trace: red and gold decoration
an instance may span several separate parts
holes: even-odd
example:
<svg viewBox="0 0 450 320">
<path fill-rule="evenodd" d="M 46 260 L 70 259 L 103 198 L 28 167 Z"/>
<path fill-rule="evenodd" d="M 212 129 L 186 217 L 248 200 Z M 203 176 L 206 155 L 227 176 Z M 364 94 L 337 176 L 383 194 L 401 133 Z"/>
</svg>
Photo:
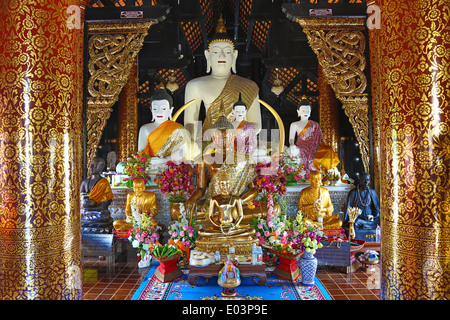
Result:
<svg viewBox="0 0 450 320">
<path fill-rule="evenodd" d="M 136 153 L 138 148 L 138 99 L 137 95 L 138 91 L 137 56 L 133 65 L 131 68 L 128 79 L 119 96 L 118 104 L 119 109 L 118 124 L 118 140 L 117 142 L 118 148 L 117 156 L 118 162 L 126 161 L 128 155 Z"/>
<path fill-rule="evenodd" d="M 159 261 L 159 265 L 154 274 L 157 279 L 162 282 L 169 282 L 181 276 L 182 272 L 177 263 L 182 254 L 181 250 L 177 246 L 169 244 L 162 245 L 160 244 L 156 244 L 149 253 L 158 261 Z"/>
<path fill-rule="evenodd" d="M 329 84 L 333 89 L 337 98 L 342 102 L 342 106 L 353 128 L 359 144 L 365 170 L 369 173 L 370 165 L 370 153 L 369 136 L 368 97 L 366 92 L 367 84 L 367 79 L 365 75 L 366 62 L 365 53 L 366 41 L 363 31 L 365 27 L 365 19 L 359 18 L 297 18 L 287 15 L 300 24 L 308 39 L 310 46 L 316 54 L 324 76 Z"/>
<path fill-rule="evenodd" d="M 144 39 L 150 28 L 157 21 L 153 21 L 135 22 L 137 21 L 125 22 L 121 21 L 112 23 L 96 22 L 90 22 L 88 25 L 88 47 L 89 59 L 87 63 L 89 75 L 87 85 L 88 96 L 87 97 L 87 109 L 86 113 L 87 119 L 87 164 L 94 157 L 104 129 L 105 125 L 111 114 L 114 103 L 118 101 L 120 93 L 127 82 L 131 70 L 135 65 L 137 55 L 143 44 Z"/>
<path fill-rule="evenodd" d="M 450 182 L 448 175 L 450 168 L 450 57 L 449 53 L 450 33 L 450 4 L 446 1 L 431 0 L 406 2 L 400 1 L 378 1 L 382 18 L 378 41 L 379 55 L 375 62 L 379 68 L 381 132 L 381 202 L 382 266 L 381 299 L 450 299 Z"/>
<path fill-rule="evenodd" d="M 2 3 L 0 13 L 2 29 L 0 37 L 0 122 L 0 189 L 3 201 L 0 213 L 0 300 L 22 300 L 33 299 L 52 300 L 69 299 L 73 300 L 82 299 L 80 219 L 80 199 L 79 195 L 82 142 L 82 103 L 81 88 L 83 52 L 83 18 L 86 1 L 64 0 L 60 1 L 32 2 L 19 0 Z M 77 28 L 69 28 L 70 6 L 74 9 Z"/>
</svg>

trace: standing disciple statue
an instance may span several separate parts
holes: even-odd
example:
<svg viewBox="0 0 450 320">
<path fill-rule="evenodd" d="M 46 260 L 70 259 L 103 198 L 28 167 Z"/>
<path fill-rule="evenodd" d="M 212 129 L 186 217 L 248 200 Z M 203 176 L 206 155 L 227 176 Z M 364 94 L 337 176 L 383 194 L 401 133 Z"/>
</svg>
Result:
<svg viewBox="0 0 450 320">
<path fill-rule="evenodd" d="M 370 188 L 370 175 L 367 173 L 361 173 L 359 176 L 359 183 L 356 188 L 352 189 L 348 194 L 345 212 L 345 222 L 348 223 L 349 219 L 347 208 L 354 207 L 361 209 L 361 214 L 356 219 L 354 224 L 355 232 L 355 238 L 370 241 L 375 241 L 376 229 L 380 222 L 380 201 L 375 190 Z"/>
<path fill-rule="evenodd" d="M 342 224 L 338 214 L 333 214 L 334 209 L 328 189 L 321 186 L 322 182 L 321 172 L 317 171 L 312 171 L 309 175 L 309 179 L 311 186 L 301 190 L 299 200 L 298 207 L 303 213 L 303 219 L 306 224 L 313 224 L 320 227 L 319 217 L 322 217 L 323 225 L 323 229 L 337 229 L 341 228 Z"/>
<path fill-rule="evenodd" d="M 233 106 L 232 114 L 234 118 L 232 122 L 234 129 L 234 150 L 239 153 L 243 153 L 253 155 L 257 147 L 257 135 L 254 124 L 250 122 L 246 121 L 247 106 L 241 99 L 241 93 L 239 99 Z"/>
<path fill-rule="evenodd" d="M 151 163 L 156 164 L 165 163 L 169 160 L 180 161 L 185 157 L 190 140 L 189 134 L 182 125 L 172 120 L 173 102 L 172 98 L 165 89 L 159 88 L 151 98 L 151 109 L 153 121 L 144 125 L 140 129 L 138 139 L 138 151 L 141 155 L 144 154 L 151 157 Z"/>
<path fill-rule="evenodd" d="M 113 195 L 109 181 L 101 176 L 101 174 L 106 165 L 104 159 L 97 157 L 92 159 L 89 168 L 90 177 L 82 181 L 80 187 L 80 191 L 83 211 L 81 217 L 81 227 L 83 233 L 111 233 L 113 226 L 113 220 L 110 215 L 108 208 L 112 201 Z"/>
<path fill-rule="evenodd" d="M 320 125 L 316 122 L 309 119 L 311 112 L 311 106 L 310 102 L 303 98 L 297 108 L 297 112 L 300 120 L 292 123 L 290 127 L 289 136 L 289 142 L 291 146 L 295 144 L 299 148 L 301 161 L 305 166 L 306 173 L 316 169 L 320 170 L 322 165 L 327 170 L 334 168 L 339 163 L 339 159 L 332 149 L 332 148 L 326 145 Z"/>
<path fill-rule="evenodd" d="M 211 70 L 211 74 L 193 79 L 188 82 L 185 89 L 185 103 L 195 100 L 184 112 L 184 122 L 185 128 L 190 132 L 192 140 L 198 138 L 195 125 L 199 119 L 199 114 L 202 101 L 206 110 L 206 117 L 203 123 L 201 134 L 203 135 L 218 119 L 223 113 L 230 121 L 232 116 L 232 106 L 238 99 L 240 93 L 244 102 L 248 108 L 246 116 L 248 121 L 253 123 L 257 134 L 261 129 L 261 118 L 260 105 L 258 99 L 259 89 L 255 82 L 249 79 L 235 75 L 236 71 L 236 62 L 238 54 L 233 42 L 226 32 L 222 17 L 219 21 L 214 38 L 209 43 L 208 48 L 204 53 L 206 58 L 208 74 Z"/>
</svg>

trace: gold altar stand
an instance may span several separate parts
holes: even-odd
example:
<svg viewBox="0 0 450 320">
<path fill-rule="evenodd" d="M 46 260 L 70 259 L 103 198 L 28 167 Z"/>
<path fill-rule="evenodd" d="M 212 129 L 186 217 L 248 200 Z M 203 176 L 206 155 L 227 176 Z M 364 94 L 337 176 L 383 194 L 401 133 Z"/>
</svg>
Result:
<svg viewBox="0 0 450 320">
<path fill-rule="evenodd" d="M 213 264 L 203 267 L 198 267 L 189 265 L 188 283 L 192 285 L 196 285 L 196 279 L 200 277 L 211 278 L 218 275 L 219 272 L 223 266 L 223 264 Z M 239 269 L 241 278 L 250 277 L 259 277 L 259 285 L 264 286 L 267 280 L 266 268 L 266 264 L 258 265 L 252 265 L 238 264 L 237 267 Z"/>
</svg>

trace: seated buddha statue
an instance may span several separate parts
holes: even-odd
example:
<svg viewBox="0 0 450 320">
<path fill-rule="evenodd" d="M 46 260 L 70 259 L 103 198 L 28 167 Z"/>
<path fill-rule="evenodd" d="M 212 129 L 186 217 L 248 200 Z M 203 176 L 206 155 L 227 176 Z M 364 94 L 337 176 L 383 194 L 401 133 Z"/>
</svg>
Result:
<svg viewBox="0 0 450 320">
<path fill-rule="evenodd" d="M 150 98 L 152 116 L 153 118 L 152 122 L 145 124 L 140 128 L 138 138 L 138 151 L 141 155 L 144 154 L 151 157 L 151 165 L 164 164 L 169 160 L 179 161 L 185 157 L 190 138 L 188 131 L 180 124 L 172 120 L 173 102 L 172 98 L 165 89 L 160 87 Z"/>
<path fill-rule="evenodd" d="M 113 195 L 109 181 L 101 176 L 101 173 L 105 167 L 105 163 L 104 159 L 98 157 L 94 157 L 89 166 L 89 171 L 90 177 L 82 181 L 80 187 L 81 201 L 82 205 L 81 226 L 83 233 L 108 233 L 112 232 L 113 222 L 108 208 L 112 201 Z"/>
<path fill-rule="evenodd" d="M 131 217 L 139 223 L 142 214 L 152 217 L 153 221 L 158 213 L 158 211 L 155 193 L 149 191 L 145 191 L 145 181 L 142 179 L 137 179 L 133 181 L 133 192 L 129 193 L 127 196 L 125 212 L 126 216 L 126 220 L 115 220 L 113 224 L 115 230 L 120 231 L 126 231 L 132 229 L 133 225 L 131 221 Z M 155 220 L 152 224 L 156 225 L 157 223 Z"/>
<path fill-rule="evenodd" d="M 230 179 L 230 193 L 237 196 L 242 200 L 243 206 L 243 218 L 241 223 L 252 224 L 252 217 L 265 216 L 267 212 L 267 204 L 260 201 L 259 206 L 249 207 L 248 204 L 254 201 L 258 193 L 258 189 L 253 186 L 253 180 L 255 176 L 255 164 L 251 155 L 240 153 L 234 151 L 234 128 L 225 116 L 221 116 L 213 126 L 212 131 L 212 143 L 208 145 L 203 155 L 196 159 L 197 167 L 196 172 L 197 174 L 196 189 L 186 203 L 186 211 L 188 214 L 194 210 L 194 206 L 197 213 L 196 222 L 204 227 L 208 227 L 211 223 L 207 215 L 209 211 L 210 199 L 219 194 L 219 179 L 222 172 L 228 172 Z M 277 203 L 274 208 L 274 212 L 279 212 L 280 208 Z"/>
<path fill-rule="evenodd" d="M 198 230 L 199 237 L 195 244 L 201 249 L 208 247 L 209 250 L 219 250 L 222 254 L 226 254 L 229 246 L 231 244 L 238 248 L 238 253 L 242 253 L 241 249 L 242 244 L 250 249 L 250 244 L 259 241 L 254 237 L 255 231 L 253 227 L 246 225 L 240 225 L 244 216 L 242 200 L 240 197 L 231 194 L 231 183 L 229 174 L 225 171 L 221 171 L 219 178 L 218 189 L 218 194 L 214 196 L 210 199 L 209 210 L 207 216 L 212 226 Z"/>
<path fill-rule="evenodd" d="M 350 190 L 345 207 L 344 229 L 348 229 L 349 216 L 347 209 L 350 207 L 356 207 L 361 209 L 361 214 L 356 218 L 354 226 L 357 239 L 362 239 L 368 241 L 375 241 L 376 228 L 380 223 L 380 201 L 376 192 L 374 189 L 370 188 L 370 174 L 362 172 L 359 176 L 359 182 L 356 188 Z"/>
<path fill-rule="evenodd" d="M 309 181 L 311 185 L 300 192 L 298 207 L 303 213 L 303 219 L 305 224 L 313 224 L 319 227 L 320 226 L 318 221 L 319 216 L 322 216 L 323 222 L 323 229 L 338 229 L 342 226 L 342 222 L 337 214 L 333 214 L 334 207 L 332 203 L 328 189 L 321 186 L 322 177 L 321 176 L 321 172 L 317 171 L 312 171 L 309 175 Z"/>
</svg>

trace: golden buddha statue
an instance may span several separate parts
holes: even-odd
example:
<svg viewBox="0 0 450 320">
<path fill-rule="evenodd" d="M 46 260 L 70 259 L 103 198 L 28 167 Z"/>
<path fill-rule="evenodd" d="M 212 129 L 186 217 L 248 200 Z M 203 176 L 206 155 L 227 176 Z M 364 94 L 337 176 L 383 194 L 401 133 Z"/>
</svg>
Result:
<svg viewBox="0 0 450 320">
<path fill-rule="evenodd" d="M 222 171 L 219 176 L 218 191 L 220 193 L 210 199 L 209 209 L 207 217 L 212 225 L 205 229 L 198 230 L 199 237 L 195 243 L 202 251 L 206 251 L 206 247 L 211 251 L 219 251 L 223 254 L 228 253 L 228 248 L 232 243 L 236 250 L 236 254 L 248 254 L 253 244 L 258 242 L 254 235 L 256 230 L 250 226 L 240 225 L 244 217 L 242 201 L 240 197 L 231 194 L 231 183 L 229 174 L 225 171 Z"/>
<path fill-rule="evenodd" d="M 255 165 L 252 155 L 240 153 L 234 151 L 234 127 L 225 116 L 221 116 L 213 126 L 212 131 L 212 139 L 213 143 L 208 146 L 200 159 L 196 159 L 197 167 L 197 188 L 186 203 L 186 211 L 189 215 L 196 207 L 197 216 L 196 217 L 197 224 L 207 228 L 211 223 L 207 215 L 209 211 L 210 199 L 219 193 L 219 178 L 222 172 L 226 172 L 229 174 L 230 186 L 230 193 L 238 197 L 242 200 L 243 208 L 243 218 L 241 223 L 252 224 L 254 215 L 256 217 L 260 216 L 265 217 L 267 212 L 267 204 L 261 201 L 258 206 L 250 208 L 248 204 L 254 201 L 259 192 L 253 185 L 253 180 L 255 176 Z M 280 211 L 280 206 L 276 203 L 274 209 L 275 213 Z"/>
<path fill-rule="evenodd" d="M 342 222 L 337 214 L 333 214 L 334 207 L 331 201 L 330 195 L 328 190 L 321 186 L 322 177 L 320 171 L 312 171 L 309 175 L 309 179 L 311 186 L 306 188 L 301 191 L 298 205 L 298 209 L 303 212 L 303 221 L 307 224 L 313 224 L 320 227 L 320 223 L 318 221 L 319 216 L 322 216 L 323 222 L 323 229 L 338 229 L 342 226 Z"/>
<path fill-rule="evenodd" d="M 126 220 L 115 220 L 113 224 L 115 230 L 120 231 L 126 231 L 132 229 L 133 225 L 131 221 L 132 216 L 138 223 L 142 214 L 152 217 L 153 225 L 157 225 L 157 223 L 154 219 L 158 213 L 155 193 L 149 191 L 145 191 L 145 181 L 142 179 L 137 179 L 133 181 L 133 192 L 129 193 L 127 196 L 125 212 L 126 216 Z"/>
</svg>

